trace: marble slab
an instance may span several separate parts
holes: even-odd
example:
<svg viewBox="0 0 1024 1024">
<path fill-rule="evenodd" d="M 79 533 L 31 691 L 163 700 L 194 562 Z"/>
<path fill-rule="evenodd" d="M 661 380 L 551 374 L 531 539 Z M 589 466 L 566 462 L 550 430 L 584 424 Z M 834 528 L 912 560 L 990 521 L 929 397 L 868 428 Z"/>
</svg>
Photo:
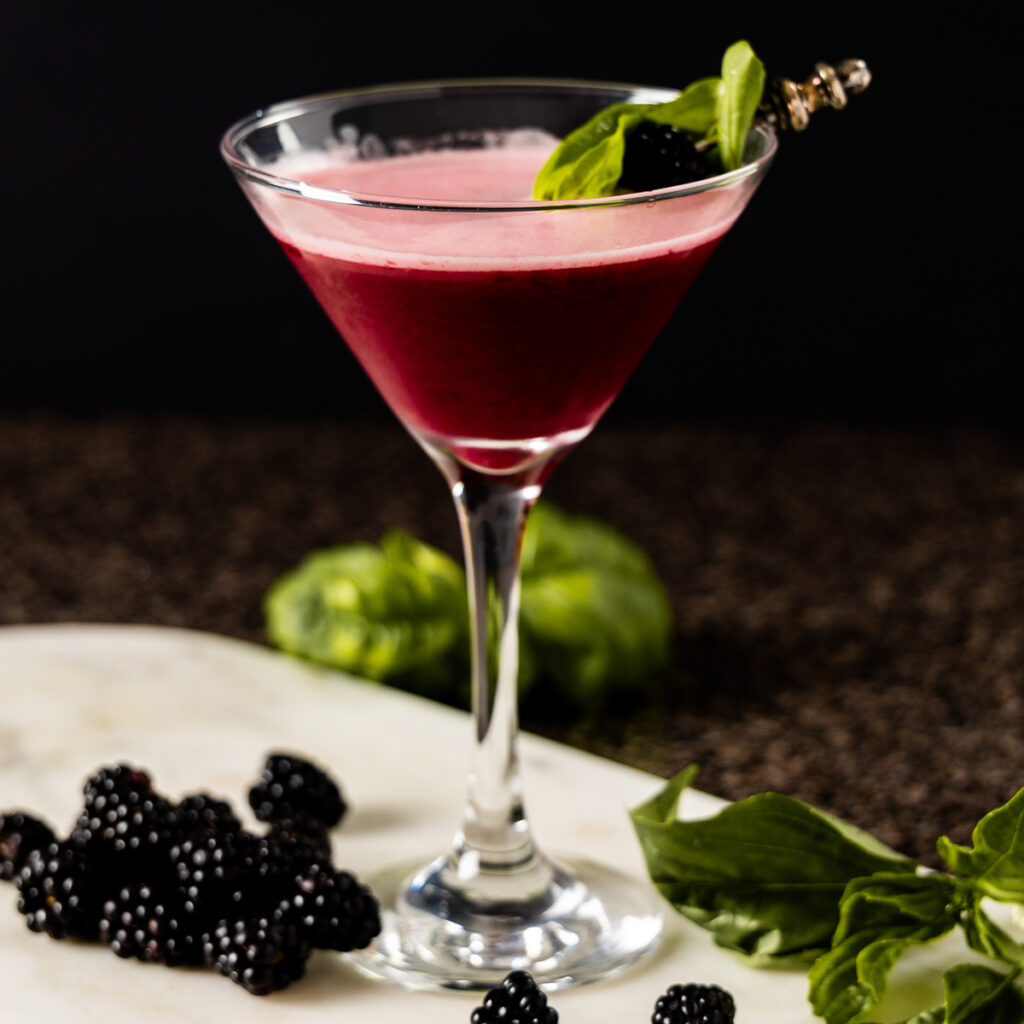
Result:
<svg viewBox="0 0 1024 1024">
<path fill-rule="evenodd" d="M 244 795 L 270 748 L 294 749 L 328 765 L 342 782 L 351 810 L 333 836 L 336 863 L 361 875 L 416 854 L 432 855 L 447 845 L 459 816 L 471 733 L 468 715 L 394 690 L 309 666 L 266 649 L 210 634 L 145 626 L 62 625 L 0 628 L 0 807 L 36 810 L 65 832 L 79 809 L 82 780 L 101 764 L 124 760 L 150 769 L 159 788 L 173 795 L 205 788 L 244 808 Z M 166 968 L 117 959 L 102 946 L 57 941 L 27 931 L 15 908 L 15 888 L 3 884 L 0 888 L 0 1020 L 21 1024 L 145 1022 L 331 1024 L 465 1024 L 480 997 L 471 993 L 413 993 L 364 979 L 338 954 L 315 952 L 306 980 L 270 997 L 256 998 L 212 972 Z M 668 909 L 663 944 L 647 961 L 622 976 L 551 997 L 565 1024 L 648 1021 L 655 998 L 669 985 L 681 981 L 717 982 L 734 992 L 740 1024 L 812 1024 L 803 974 L 754 971 L 712 946 L 707 935 Z M 551 851 L 572 850 L 646 877 L 625 809 L 656 791 L 661 779 L 527 734 L 521 742 L 527 801 L 539 840 Z M 931 947 L 900 971 L 920 977 L 960 954 L 949 942 Z M 698 817 L 713 813 L 721 801 L 693 791 L 684 795 L 683 816 Z M 886 1020 L 907 1016 L 897 999 Z"/>
</svg>

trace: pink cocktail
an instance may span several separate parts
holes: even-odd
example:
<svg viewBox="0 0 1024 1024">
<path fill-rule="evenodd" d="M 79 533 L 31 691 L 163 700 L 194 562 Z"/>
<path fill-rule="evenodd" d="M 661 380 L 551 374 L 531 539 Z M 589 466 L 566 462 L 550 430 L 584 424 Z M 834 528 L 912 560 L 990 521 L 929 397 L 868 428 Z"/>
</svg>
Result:
<svg viewBox="0 0 1024 1024">
<path fill-rule="evenodd" d="M 750 132 L 746 165 L 731 173 L 686 186 L 596 200 L 538 202 L 530 199 L 532 181 L 557 139 L 612 102 L 663 102 L 673 94 L 660 90 L 584 83 L 508 81 L 397 86 L 343 93 L 282 105 L 241 122 L 227 133 L 221 149 L 249 198 L 396 415 L 439 465 L 451 485 L 465 542 L 472 626 L 475 745 L 465 814 L 450 850 L 426 864 L 422 859 L 386 872 L 373 886 L 383 905 L 384 932 L 359 963 L 366 972 L 412 986 L 490 987 L 511 969 L 526 968 L 550 988 L 613 974 L 655 948 L 661 914 L 649 886 L 605 865 L 546 857 L 532 837 L 523 806 L 516 751 L 518 557 L 525 518 L 557 458 L 585 436 L 614 398 L 756 187 L 774 152 L 774 135 L 763 127 Z"/>
</svg>

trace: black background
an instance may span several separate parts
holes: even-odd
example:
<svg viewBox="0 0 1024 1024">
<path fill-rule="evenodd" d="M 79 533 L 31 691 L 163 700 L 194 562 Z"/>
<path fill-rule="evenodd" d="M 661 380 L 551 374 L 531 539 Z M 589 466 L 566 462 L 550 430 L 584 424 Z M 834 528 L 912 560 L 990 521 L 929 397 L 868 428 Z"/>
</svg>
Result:
<svg viewBox="0 0 1024 1024">
<path fill-rule="evenodd" d="M 12 4 L 0 14 L 0 64 L 4 101 L 0 170 L 4 263 L 0 407 L 147 408 L 386 415 L 382 403 L 246 203 L 217 154 L 219 136 L 229 123 L 262 105 L 313 92 L 388 81 L 509 74 L 605 79 L 677 86 L 717 70 L 722 49 L 737 38 L 748 37 L 772 75 L 807 76 L 815 61 L 860 56 L 873 68 L 875 83 L 843 113 L 823 112 L 805 135 L 786 138 L 767 180 L 609 416 L 620 421 L 716 416 L 1017 419 L 1021 360 L 1011 307 L 1016 286 L 1012 38 L 997 26 L 930 14 L 925 24 L 904 25 L 897 12 L 756 5 L 637 4 L 607 13 L 577 5 L 340 4 L 327 8 L 255 3 Z"/>
</svg>

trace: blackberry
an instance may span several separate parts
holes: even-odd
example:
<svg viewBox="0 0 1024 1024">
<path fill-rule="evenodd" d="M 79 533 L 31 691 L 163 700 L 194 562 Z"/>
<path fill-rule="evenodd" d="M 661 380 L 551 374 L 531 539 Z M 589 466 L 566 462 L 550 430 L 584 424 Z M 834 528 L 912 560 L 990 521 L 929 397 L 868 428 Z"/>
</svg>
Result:
<svg viewBox="0 0 1024 1024">
<path fill-rule="evenodd" d="M 202 941 L 185 909 L 183 897 L 172 887 L 159 887 L 145 883 L 122 888 L 117 896 L 105 902 L 99 924 L 99 937 L 121 958 L 134 958 L 148 962 L 161 962 L 171 966 L 187 964 L 196 965 L 204 963 L 204 953 Z"/>
<path fill-rule="evenodd" d="M 303 976 L 311 948 L 296 928 L 285 922 L 256 917 L 233 921 L 223 921 L 203 939 L 206 963 L 253 994 L 264 995 L 282 989 Z"/>
<path fill-rule="evenodd" d="M 721 173 L 721 169 L 695 148 L 694 144 L 684 132 L 671 126 L 644 120 L 627 135 L 622 171 L 618 184 L 619 189 L 631 192 L 646 191 L 684 184 Z"/>
<path fill-rule="evenodd" d="M 731 995 L 716 985 L 678 984 L 669 987 L 657 1001 L 650 1024 L 733 1024 L 735 1016 L 735 1004 Z"/>
<path fill-rule="evenodd" d="M 211 923 L 224 916 L 233 906 L 241 904 L 258 873 L 254 865 L 256 837 L 242 830 L 213 828 L 192 836 L 173 846 L 169 852 L 169 858 L 188 913 Z"/>
<path fill-rule="evenodd" d="M 226 831 L 240 831 L 243 827 L 229 803 L 204 793 L 196 793 L 185 797 L 169 810 L 169 821 L 178 838 L 183 840 L 211 829 L 220 829 Z"/>
<path fill-rule="evenodd" d="M 339 823 L 347 808 L 337 785 L 322 769 L 302 758 L 287 753 L 274 753 L 269 755 L 259 781 L 250 790 L 249 803 L 258 819 L 267 823 L 307 821 L 328 829 Z"/>
<path fill-rule="evenodd" d="M 314 863 L 330 864 L 332 857 L 331 841 L 328 832 L 308 821 L 284 821 L 273 825 L 268 831 L 265 838 L 268 843 L 273 845 L 276 855 L 283 860 L 287 860 L 292 876 L 299 874 Z"/>
<path fill-rule="evenodd" d="M 88 858 L 84 851 L 72 842 L 53 842 L 43 850 L 33 850 L 19 873 L 17 884 L 19 892 L 18 909 L 31 930 L 45 933 L 56 939 L 70 937 L 94 940 L 98 935 L 101 905 L 111 882 Z"/>
<path fill-rule="evenodd" d="M 366 947 L 381 929 L 378 904 L 370 891 L 348 872 L 336 870 L 329 865 L 314 864 L 302 875 L 295 879 L 295 889 L 277 905 L 275 920 L 293 925 L 316 948 L 346 952 Z"/>
<path fill-rule="evenodd" d="M 471 1017 L 471 1024 L 557 1024 L 559 1018 L 556 1010 L 548 1005 L 546 996 L 540 989 L 530 974 L 524 971 L 512 971 L 502 982 L 500 986 L 490 990 L 485 997 L 482 1005 L 474 1010 Z"/>
<path fill-rule="evenodd" d="M 0 880 L 14 881 L 33 850 L 42 850 L 58 840 L 49 826 L 31 815 L 21 811 L 0 812 Z"/>
<path fill-rule="evenodd" d="M 96 857 L 110 857 L 128 854 L 142 866 L 151 856 L 159 859 L 165 857 L 173 835 L 171 827 L 171 805 L 167 799 L 154 791 L 147 773 L 124 764 L 103 768 L 87 780 L 84 788 L 85 804 L 71 835 L 72 840 Z"/>
</svg>

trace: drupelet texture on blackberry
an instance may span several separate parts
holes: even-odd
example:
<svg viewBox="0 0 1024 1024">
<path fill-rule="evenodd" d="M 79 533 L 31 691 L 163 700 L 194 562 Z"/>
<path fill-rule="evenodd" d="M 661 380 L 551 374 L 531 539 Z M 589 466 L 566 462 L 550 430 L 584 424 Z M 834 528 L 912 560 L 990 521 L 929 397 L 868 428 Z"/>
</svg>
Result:
<svg viewBox="0 0 1024 1024">
<path fill-rule="evenodd" d="M 99 926 L 99 936 L 117 956 L 176 966 L 186 964 L 197 965 L 204 963 L 204 950 L 201 936 L 192 917 L 186 912 L 183 899 L 176 887 L 143 883 L 126 887 L 104 903 Z"/>
<path fill-rule="evenodd" d="M 731 995 L 717 985 L 679 984 L 670 987 L 657 1001 L 650 1024 L 733 1024 L 735 1017 L 735 1004 Z"/>
<path fill-rule="evenodd" d="M 250 790 L 249 803 L 258 819 L 265 822 L 308 821 L 328 829 L 339 823 L 347 808 L 337 785 L 323 770 L 305 759 L 287 753 L 272 753 L 268 757 L 260 779 Z"/>
<path fill-rule="evenodd" d="M 219 829 L 229 831 L 241 831 L 242 825 L 229 803 L 205 793 L 189 794 L 169 810 L 169 820 L 178 842 L 211 829 Z"/>
<path fill-rule="evenodd" d="M 109 877 L 89 861 L 87 854 L 75 844 L 66 841 L 49 844 L 44 850 L 33 850 L 19 873 L 17 884 L 19 892 L 18 909 L 31 930 L 45 933 L 56 939 L 68 938 L 95 939 L 98 935 L 101 906 L 111 885 Z"/>
<path fill-rule="evenodd" d="M 228 914 L 231 909 L 241 904 L 260 878 L 260 866 L 258 862 L 257 837 L 243 830 L 212 828 L 191 836 L 174 845 L 169 852 L 169 858 L 184 900 L 186 912 L 209 925 Z"/>
<path fill-rule="evenodd" d="M 644 120 L 627 134 L 622 168 L 618 188 L 628 191 L 646 191 L 684 184 L 721 173 L 721 169 L 699 151 L 685 132 L 671 126 Z"/>
<path fill-rule="evenodd" d="M 381 925 L 378 903 L 369 890 L 348 872 L 336 870 L 328 863 L 311 865 L 305 872 L 294 880 L 294 888 L 279 904 L 274 915 L 275 920 L 292 925 L 316 948 L 345 952 L 365 948 L 380 931 Z"/>
<path fill-rule="evenodd" d="M 33 850 L 42 850 L 58 840 L 51 828 L 44 822 L 23 811 L 0 812 L 0 880 L 14 881 Z"/>
<path fill-rule="evenodd" d="M 304 821 L 285 821 L 272 825 L 266 834 L 266 841 L 274 847 L 276 856 L 286 861 L 291 874 L 296 876 L 314 863 L 330 863 L 332 856 L 331 842 L 328 832 L 312 823 Z"/>
<path fill-rule="evenodd" d="M 174 835 L 171 826 L 171 804 L 165 797 L 154 791 L 148 774 L 129 765 L 119 764 L 102 768 L 87 780 L 84 789 L 85 803 L 71 835 L 72 841 L 89 852 L 94 859 L 118 857 L 120 871 L 129 874 L 144 874 L 151 858 L 163 859 Z"/>
<path fill-rule="evenodd" d="M 265 918 L 250 917 L 235 921 L 223 921 L 204 939 L 205 962 L 254 995 L 265 995 L 282 989 L 303 976 L 311 948 L 296 928 L 286 923 Z"/>
<path fill-rule="evenodd" d="M 470 1024 L 557 1024 L 559 1019 L 557 1011 L 548 1005 L 547 998 L 530 974 L 524 971 L 513 971 L 502 981 L 501 985 L 490 990 L 485 997 L 483 1003 L 473 1011 Z"/>
</svg>

